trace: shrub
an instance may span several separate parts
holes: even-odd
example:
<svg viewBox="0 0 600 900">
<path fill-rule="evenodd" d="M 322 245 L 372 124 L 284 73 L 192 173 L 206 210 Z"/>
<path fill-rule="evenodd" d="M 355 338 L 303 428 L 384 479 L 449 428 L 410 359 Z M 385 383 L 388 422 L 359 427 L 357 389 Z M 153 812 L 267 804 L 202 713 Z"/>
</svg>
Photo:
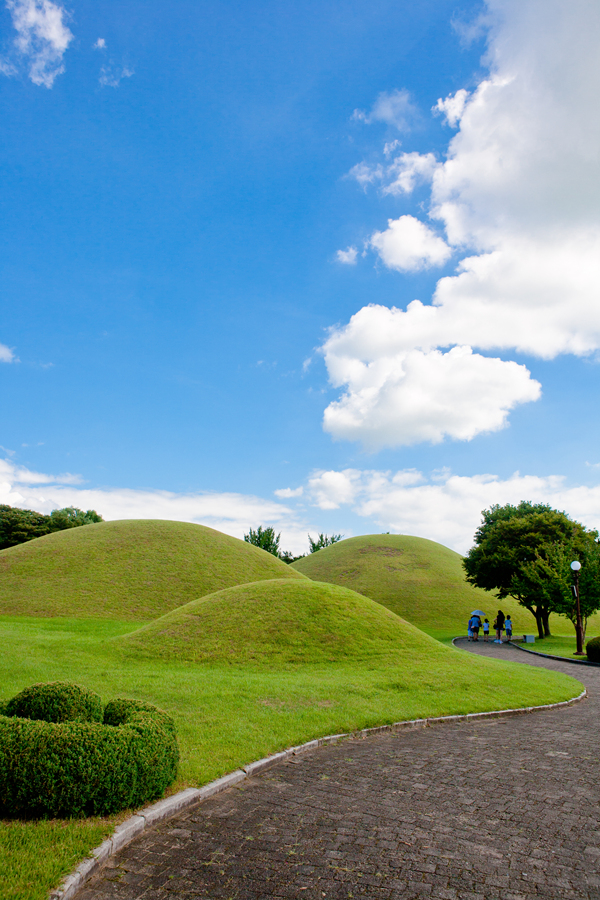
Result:
<svg viewBox="0 0 600 900">
<path fill-rule="evenodd" d="M 175 778 L 179 757 L 174 723 L 166 713 L 146 703 L 120 699 L 109 702 L 104 711 L 103 721 L 47 721 L 12 715 L 0 715 L 0 810 L 4 815 L 31 814 L 43 816 L 106 815 L 125 808 L 134 807 L 161 796 L 166 788 Z M 16 697 L 3 707 L 11 706 Z"/>
<path fill-rule="evenodd" d="M 76 684 L 64 682 L 34 684 L 26 688 L 6 703 L 4 715 L 56 723 L 65 722 L 103 722 L 102 700 L 97 694 Z"/>
<path fill-rule="evenodd" d="M 586 651 L 588 660 L 592 662 L 600 662 L 600 636 L 589 640 L 586 645 Z"/>
</svg>

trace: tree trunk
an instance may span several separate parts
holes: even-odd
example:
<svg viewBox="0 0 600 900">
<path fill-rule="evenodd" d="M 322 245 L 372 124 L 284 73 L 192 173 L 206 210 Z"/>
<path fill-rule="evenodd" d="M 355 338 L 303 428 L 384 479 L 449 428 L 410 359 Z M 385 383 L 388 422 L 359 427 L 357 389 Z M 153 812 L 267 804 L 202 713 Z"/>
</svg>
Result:
<svg viewBox="0 0 600 900">
<path fill-rule="evenodd" d="M 534 613 L 538 630 L 538 635 L 539 639 L 543 639 L 545 635 L 544 632 L 544 625 L 543 620 L 542 613 L 537 607 Z"/>
<path fill-rule="evenodd" d="M 544 607 L 541 612 L 543 626 L 544 632 L 544 636 L 551 636 L 550 628 L 549 623 L 549 615 L 550 613 L 548 609 Z"/>
</svg>

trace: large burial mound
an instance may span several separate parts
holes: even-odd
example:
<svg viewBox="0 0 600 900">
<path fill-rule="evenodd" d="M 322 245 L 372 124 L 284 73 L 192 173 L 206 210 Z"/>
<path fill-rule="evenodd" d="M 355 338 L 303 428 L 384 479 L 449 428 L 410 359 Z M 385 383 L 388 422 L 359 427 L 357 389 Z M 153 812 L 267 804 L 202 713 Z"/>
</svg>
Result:
<svg viewBox="0 0 600 900">
<path fill-rule="evenodd" d="M 355 661 L 392 656 L 396 658 L 446 649 L 381 605 L 348 589 L 329 584 L 278 579 L 233 587 L 193 601 L 117 640 L 119 644 L 138 655 L 216 665 L 245 665 L 254 663 L 264 666 L 278 668 L 285 664 L 312 664 Z"/>
<path fill-rule="evenodd" d="M 230 586 L 274 578 L 305 582 L 301 575 L 273 556 L 245 542 L 200 525 L 160 520 L 122 520 L 84 526 L 54 533 L 17 546 L 0 551 L 0 614 L 38 616 L 103 617 L 125 620 L 152 620 L 196 598 Z"/>
<path fill-rule="evenodd" d="M 401 535 L 368 535 L 348 539 L 332 545 L 294 563 L 292 567 L 315 581 L 328 582 L 349 588 L 373 599 L 384 605 L 400 616 L 422 628 L 433 629 L 454 629 L 455 633 L 465 632 L 470 613 L 477 607 L 487 612 L 492 624 L 499 604 L 495 596 L 466 583 L 459 554 L 440 544 L 423 538 Z M 511 613 L 517 624 L 530 631 L 535 622 L 529 613 L 513 601 L 501 601 L 505 613 Z"/>
</svg>

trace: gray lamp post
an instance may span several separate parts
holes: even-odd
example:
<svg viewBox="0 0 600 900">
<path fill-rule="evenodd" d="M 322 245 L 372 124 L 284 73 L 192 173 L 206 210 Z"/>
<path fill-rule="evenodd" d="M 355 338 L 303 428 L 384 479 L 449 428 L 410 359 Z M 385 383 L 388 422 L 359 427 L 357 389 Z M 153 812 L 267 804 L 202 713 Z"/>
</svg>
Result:
<svg viewBox="0 0 600 900">
<path fill-rule="evenodd" d="M 579 572 L 581 568 L 581 563 L 576 560 L 571 563 L 571 568 L 574 574 L 575 582 L 573 589 L 576 602 L 576 634 L 577 648 L 574 655 L 584 655 L 583 646 L 583 631 L 580 606 L 579 583 Z"/>
</svg>

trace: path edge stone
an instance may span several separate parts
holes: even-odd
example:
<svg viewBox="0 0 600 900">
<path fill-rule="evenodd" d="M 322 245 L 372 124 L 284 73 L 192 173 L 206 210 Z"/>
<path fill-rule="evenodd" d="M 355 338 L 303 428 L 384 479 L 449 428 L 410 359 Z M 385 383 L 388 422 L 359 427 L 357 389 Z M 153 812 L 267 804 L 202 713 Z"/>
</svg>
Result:
<svg viewBox="0 0 600 900">
<path fill-rule="evenodd" d="M 251 763 L 200 788 L 187 788 L 136 813 L 119 825 L 110 837 L 92 851 L 90 856 L 83 860 L 72 873 L 65 877 L 60 886 L 49 893 L 48 900 L 72 900 L 80 889 L 103 867 L 107 860 L 130 843 L 145 830 L 257 774 L 289 758 L 332 743 L 350 739 L 365 739 L 376 734 L 396 732 L 406 729 L 430 727 L 436 725 L 466 723 L 484 719 L 525 714 L 573 705 L 588 696 L 585 688 L 580 694 L 567 700 L 538 706 L 407 720 L 357 731 L 324 736 L 287 749 Z"/>
</svg>

